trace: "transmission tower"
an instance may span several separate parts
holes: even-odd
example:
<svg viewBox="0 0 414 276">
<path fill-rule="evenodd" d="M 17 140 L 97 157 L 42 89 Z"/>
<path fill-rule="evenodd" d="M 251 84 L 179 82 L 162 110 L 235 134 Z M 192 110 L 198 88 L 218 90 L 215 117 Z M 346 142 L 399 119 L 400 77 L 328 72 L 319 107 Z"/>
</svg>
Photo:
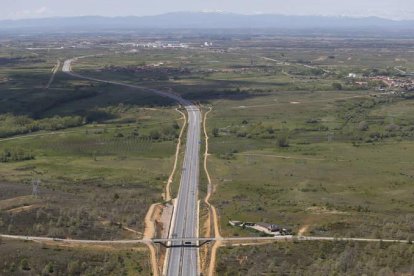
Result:
<svg viewBox="0 0 414 276">
<path fill-rule="evenodd" d="M 38 197 L 39 193 L 39 188 L 41 181 L 38 179 L 33 179 L 32 182 L 32 196 L 37 197 Z"/>
</svg>

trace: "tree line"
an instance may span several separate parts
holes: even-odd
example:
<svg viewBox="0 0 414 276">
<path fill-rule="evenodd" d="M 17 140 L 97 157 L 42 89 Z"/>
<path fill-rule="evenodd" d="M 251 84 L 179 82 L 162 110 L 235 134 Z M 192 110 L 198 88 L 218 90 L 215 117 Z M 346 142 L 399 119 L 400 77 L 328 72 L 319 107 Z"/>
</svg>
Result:
<svg viewBox="0 0 414 276">
<path fill-rule="evenodd" d="M 41 130 L 48 130 L 50 131 L 57 130 L 84 125 L 85 121 L 84 118 L 80 116 L 67 116 L 63 117 L 57 116 L 42 119 L 38 120 L 35 120 L 27 116 L 21 115 L 17 116 L 10 114 L 4 114 L 0 116 L 0 138 L 4 138 L 16 135 L 20 135 L 29 133 Z"/>
</svg>

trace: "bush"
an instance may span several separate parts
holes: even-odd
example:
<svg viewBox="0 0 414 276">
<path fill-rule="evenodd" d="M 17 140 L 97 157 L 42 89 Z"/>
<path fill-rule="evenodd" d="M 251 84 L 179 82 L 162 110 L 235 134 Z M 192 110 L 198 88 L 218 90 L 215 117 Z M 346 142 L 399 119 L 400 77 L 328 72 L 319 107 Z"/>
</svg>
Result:
<svg viewBox="0 0 414 276">
<path fill-rule="evenodd" d="M 277 139 L 277 143 L 278 147 L 282 148 L 287 147 L 289 147 L 289 131 L 286 127 L 285 129 L 281 130 L 281 132 L 279 132 L 276 139 Z"/>
<path fill-rule="evenodd" d="M 67 271 L 68 275 L 76 275 L 80 274 L 81 270 L 80 264 L 78 260 L 74 260 L 76 261 L 70 261 L 67 266 Z"/>
<path fill-rule="evenodd" d="M 90 111 L 86 116 L 85 120 L 89 123 L 106 121 L 114 118 L 113 114 L 103 111 Z"/>
<path fill-rule="evenodd" d="M 10 136 L 26 134 L 32 132 L 42 130 L 57 130 L 66 128 L 79 126 L 84 124 L 84 119 L 79 116 L 68 116 L 64 117 L 56 116 L 50 118 L 46 118 L 39 120 L 34 120 L 26 116 L 16 116 L 9 114 L 0 115 L 0 137 L 10 137 Z"/>
<path fill-rule="evenodd" d="M 219 129 L 217 128 L 213 128 L 213 131 L 212 132 L 214 137 L 218 137 L 219 135 Z"/>
<path fill-rule="evenodd" d="M 157 140 L 161 138 L 160 132 L 156 130 L 152 130 L 150 133 L 150 135 L 149 135 L 151 139 Z"/>
<path fill-rule="evenodd" d="M 341 83 L 332 83 L 332 85 L 333 89 L 338 90 L 342 90 L 342 88 L 343 88 Z"/>
<path fill-rule="evenodd" d="M 401 128 L 397 125 L 395 124 L 391 124 L 389 125 L 388 125 L 384 128 L 389 132 L 393 132 L 398 130 Z"/>
<path fill-rule="evenodd" d="M 363 131 L 367 131 L 369 128 L 369 126 L 367 122 L 363 121 L 361 121 L 358 125 L 358 130 Z"/>
<path fill-rule="evenodd" d="M 23 258 L 20 262 L 20 268 L 23 270 L 28 271 L 32 268 L 30 268 L 28 260 L 25 258 Z"/>
<path fill-rule="evenodd" d="M 84 121 L 82 117 L 78 116 L 65 116 L 67 117 L 53 116 L 55 117 L 43 119 L 38 121 L 39 129 L 46 130 L 58 130 L 83 125 Z"/>
<path fill-rule="evenodd" d="M 277 143 L 280 148 L 287 147 L 289 147 L 289 143 L 287 135 L 282 134 L 277 137 Z"/>
<path fill-rule="evenodd" d="M 29 160 L 33 160 L 34 158 L 34 156 L 31 151 L 29 151 L 22 149 L 3 149 L 5 150 L 1 153 L 0 154 L 0 162 L 6 163 L 7 162 L 13 162 Z"/>
<path fill-rule="evenodd" d="M 314 118 L 311 118 L 307 120 L 306 123 L 309 124 L 315 124 L 319 123 L 319 120 Z"/>
<path fill-rule="evenodd" d="M 46 275 L 53 274 L 54 270 L 54 268 L 52 264 L 53 263 L 49 263 L 43 268 L 42 273 L 42 275 Z"/>
</svg>

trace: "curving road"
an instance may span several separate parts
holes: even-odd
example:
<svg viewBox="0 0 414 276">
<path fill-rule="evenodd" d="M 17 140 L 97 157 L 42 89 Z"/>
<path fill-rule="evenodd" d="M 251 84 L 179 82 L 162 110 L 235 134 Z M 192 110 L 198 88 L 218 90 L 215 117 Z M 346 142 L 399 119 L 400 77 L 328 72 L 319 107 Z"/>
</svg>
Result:
<svg viewBox="0 0 414 276">
<path fill-rule="evenodd" d="M 70 59 L 65 61 L 63 66 L 62 71 L 72 76 L 93 81 L 106 83 L 144 90 L 161 96 L 170 98 L 185 106 L 188 114 L 188 127 L 186 147 L 180 185 L 178 194 L 173 214 L 170 232 L 170 238 L 198 238 L 198 199 L 199 165 L 200 137 L 201 127 L 201 113 L 198 107 L 194 105 L 189 101 L 184 99 L 177 95 L 170 93 L 158 90 L 135 85 L 83 76 L 71 71 L 71 63 L 82 57 L 78 58 Z M 167 251 L 167 265 L 166 274 L 171 276 L 182 275 L 190 276 L 199 274 L 198 263 L 198 249 L 193 247 L 173 247 Z M 171 245 L 181 245 L 182 241 L 173 241 Z"/>
</svg>

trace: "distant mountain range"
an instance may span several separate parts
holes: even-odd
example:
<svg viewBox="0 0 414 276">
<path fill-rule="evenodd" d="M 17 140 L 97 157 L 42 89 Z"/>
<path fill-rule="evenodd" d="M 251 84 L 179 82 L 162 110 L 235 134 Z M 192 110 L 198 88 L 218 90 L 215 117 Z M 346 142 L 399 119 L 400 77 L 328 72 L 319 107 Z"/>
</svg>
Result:
<svg viewBox="0 0 414 276">
<path fill-rule="evenodd" d="M 26 29 L 75 30 L 103 30 L 126 29 L 170 28 L 183 29 L 261 29 L 308 29 L 312 28 L 327 29 L 336 29 L 340 28 L 344 29 L 365 28 L 414 29 L 414 20 L 397 21 L 375 17 L 358 18 L 346 17 L 302 16 L 293 16 L 266 14 L 254 15 L 245 15 L 230 13 L 200 12 L 176 12 L 152 16 L 107 17 L 95 16 L 70 17 L 64 18 L 57 17 L 53 18 L 36 19 L 6 20 L 0 21 L 0 30 Z"/>
</svg>

